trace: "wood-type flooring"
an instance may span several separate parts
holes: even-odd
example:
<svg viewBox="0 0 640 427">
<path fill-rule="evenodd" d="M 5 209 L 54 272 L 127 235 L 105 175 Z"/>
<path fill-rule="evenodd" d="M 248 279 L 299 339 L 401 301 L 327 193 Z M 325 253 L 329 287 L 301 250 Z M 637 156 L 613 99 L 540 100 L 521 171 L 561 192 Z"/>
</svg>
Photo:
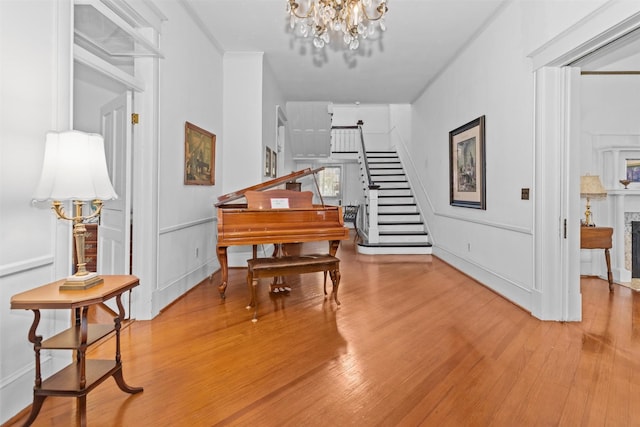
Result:
<svg viewBox="0 0 640 427">
<path fill-rule="evenodd" d="M 582 277 L 583 322 L 543 322 L 432 255 L 369 256 L 357 254 L 352 241 L 345 240 L 336 255 L 341 259 L 340 308 L 322 293 L 322 272 L 287 278 L 291 293 L 269 295 L 267 279 L 261 279 L 259 322 L 252 323 L 244 268 L 231 269 L 226 301 L 220 298 L 217 289 L 219 273 L 212 282 L 205 280 L 150 321 L 133 320 L 122 332 L 123 375 L 130 386 L 144 386 L 144 392 L 134 395 L 123 393 L 110 378 L 87 395 L 88 426 L 554 426 L 640 426 L 640 293 L 618 285 L 610 295 L 606 280 Z M 75 426 L 76 403 L 74 398 L 48 397 L 33 426 Z M 89 353 L 90 357 L 114 358 L 114 342 L 111 338 Z M 6 425 L 22 425 L 26 411 Z"/>
</svg>

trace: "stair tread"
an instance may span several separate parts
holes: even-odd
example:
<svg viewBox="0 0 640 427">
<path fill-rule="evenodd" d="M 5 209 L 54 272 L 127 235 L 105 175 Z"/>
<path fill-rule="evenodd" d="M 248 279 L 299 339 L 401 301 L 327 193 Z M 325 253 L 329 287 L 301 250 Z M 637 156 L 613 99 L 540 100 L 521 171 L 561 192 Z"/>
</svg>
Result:
<svg viewBox="0 0 640 427">
<path fill-rule="evenodd" d="M 378 226 L 382 227 L 378 232 L 378 236 L 385 241 L 373 244 L 361 241 L 360 246 L 374 248 L 403 248 L 431 248 L 432 244 L 426 241 L 429 234 L 424 230 L 425 225 L 420 212 L 417 211 L 417 203 L 401 161 L 397 152 L 381 151 L 367 151 L 366 156 L 368 161 L 370 175 L 375 184 L 379 186 L 378 190 L 379 198 Z"/>
<path fill-rule="evenodd" d="M 361 242 L 357 244 L 361 246 L 372 247 L 432 247 L 432 244 L 428 242 L 424 243 L 411 242 L 403 243 L 377 243 L 373 244 L 365 242 Z"/>
<path fill-rule="evenodd" d="M 378 206 L 417 206 L 417 204 L 415 203 L 379 203 Z"/>
<path fill-rule="evenodd" d="M 417 212 L 379 212 L 378 215 L 419 215 L 419 213 Z"/>
<path fill-rule="evenodd" d="M 381 231 L 380 230 L 379 235 L 388 235 L 386 236 L 393 235 L 426 235 L 429 234 L 425 231 L 400 231 L 396 232 L 392 231 Z"/>
<path fill-rule="evenodd" d="M 414 222 L 408 221 L 404 221 L 406 222 L 378 222 L 378 226 L 387 226 L 396 225 L 400 226 L 405 225 L 424 225 L 424 221 L 412 221 Z"/>
</svg>

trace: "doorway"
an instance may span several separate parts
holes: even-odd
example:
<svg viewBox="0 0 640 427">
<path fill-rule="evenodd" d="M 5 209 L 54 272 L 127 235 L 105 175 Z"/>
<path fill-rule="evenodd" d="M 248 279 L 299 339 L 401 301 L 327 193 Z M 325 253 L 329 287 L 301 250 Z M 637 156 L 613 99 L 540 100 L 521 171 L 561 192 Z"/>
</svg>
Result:
<svg viewBox="0 0 640 427">
<path fill-rule="evenodd" d="M 628 3 L 618 5 L 616 10 L 604 7 L 561 34 L 531 56 L 535 72 L 536 84 L 536 167 L 536 217 L 534 237 L 535 251 L 535 277 L 532 312 L 536 317 L 547 320 L 580 321 L 582 311 L 579 284 L 580 269 L 579 246 L 579 222 L 581 215 L 579 191 L 580 167 L 575 158 L 580 152 L 580 75 L 579 60 L 600 49 L 615 49 L 614 40 L 618 40 L 640 28 L 640 7 Z M 589 40 L 578 44 L 576 40 Z M 600 19 L 593 19 L 597 14 Z"/>
<path fill-rule="evenodd" d="M 155 143 L 156 126 L 158 63 L 162 55 L 158 46 L 163 17 L 157 10 L 137 6 L 129 2 L 92 1 L 74 3 L 74 18 L 73 111 L 72 126 L 76 129 L 99 133 L 113 132 L 114 141 L 124 141 L 113 146 L 110 172 L 120 199 L 116 214 L 118 226 L 108 231 L 117 230 L 117 237 L 109 236 L 109 245 L 104 245 L 103 256 L 107 253 L 109 261 L 103 263 L 107 274 L 114 272 L 133 273 L 139 278 L 141 283 L 131 304 L 130 315 L 143 319 L 152 317 L 151 297 L 157 274 L 157 224 L 152 220 L 157 210 L 157 148 Z M 135 100 L 137 112 L 145 119 L 133 128 L 130 113 Z M 102 220 L 105 226 L 110 219 L 108 211 Z M 116 116 L 118 124 L 114 129 L 110 120 Z M 121 110 L 122 98 L 128 99 Z M 112 51 L 116 45 L 118 52 Z M 136 145 L 131 143 L 135 137 Z"/>
</svg>

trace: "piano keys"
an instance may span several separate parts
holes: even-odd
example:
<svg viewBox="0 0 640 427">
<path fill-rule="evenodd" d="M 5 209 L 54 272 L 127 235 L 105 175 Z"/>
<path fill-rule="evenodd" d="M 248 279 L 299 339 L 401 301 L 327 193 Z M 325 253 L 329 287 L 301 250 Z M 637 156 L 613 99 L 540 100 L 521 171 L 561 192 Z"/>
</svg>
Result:
<svg viewBox="0 0 640 427">
<path fill-rule="evenodd" d="M 349 229 L 344 224 L 341 207 L 312 203 L 313 193 L 306 191 L 298 191 L 274 188 L 318 172 L 323 168 L 313 170 L 309 168 L 219 197 L 216 204 L 218 221 L 217 225 L 218 237 L 216 252 L 221 268 L 222 280 L 218 288 L 220 295 L 224 298 L 228 280 L 228 267 L 227 250 L 229 246 L 252 245 L 255 258 L 257 244 L 272 244 L 297 243 L 317 241 L 328 241 L 328 255 L 335 256 L 341 240 L 349 239 Z M 240 202 L 243 197 L 247 203 Z"/>
</svg>

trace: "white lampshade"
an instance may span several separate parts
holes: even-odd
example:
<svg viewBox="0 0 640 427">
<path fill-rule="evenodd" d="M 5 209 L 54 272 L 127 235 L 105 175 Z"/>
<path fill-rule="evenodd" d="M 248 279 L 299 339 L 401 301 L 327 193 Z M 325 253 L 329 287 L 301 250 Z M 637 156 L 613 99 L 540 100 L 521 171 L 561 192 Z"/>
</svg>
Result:
<svg viewBox="0 0 640 427">
<path fill-rule="evenodd" d="M 39 184 L 33 196 L 34 200 L 38 201 L 53 200 L 57 201 L 70 200 L 88 201 L 97 199 L 102 200 L 109 200 L 118 198 L 109 178 L 106 162 L 103 137 L 100 135 L 72 130 L 61 132 L 47 132 L 44 160 Z"/>
</svg>

